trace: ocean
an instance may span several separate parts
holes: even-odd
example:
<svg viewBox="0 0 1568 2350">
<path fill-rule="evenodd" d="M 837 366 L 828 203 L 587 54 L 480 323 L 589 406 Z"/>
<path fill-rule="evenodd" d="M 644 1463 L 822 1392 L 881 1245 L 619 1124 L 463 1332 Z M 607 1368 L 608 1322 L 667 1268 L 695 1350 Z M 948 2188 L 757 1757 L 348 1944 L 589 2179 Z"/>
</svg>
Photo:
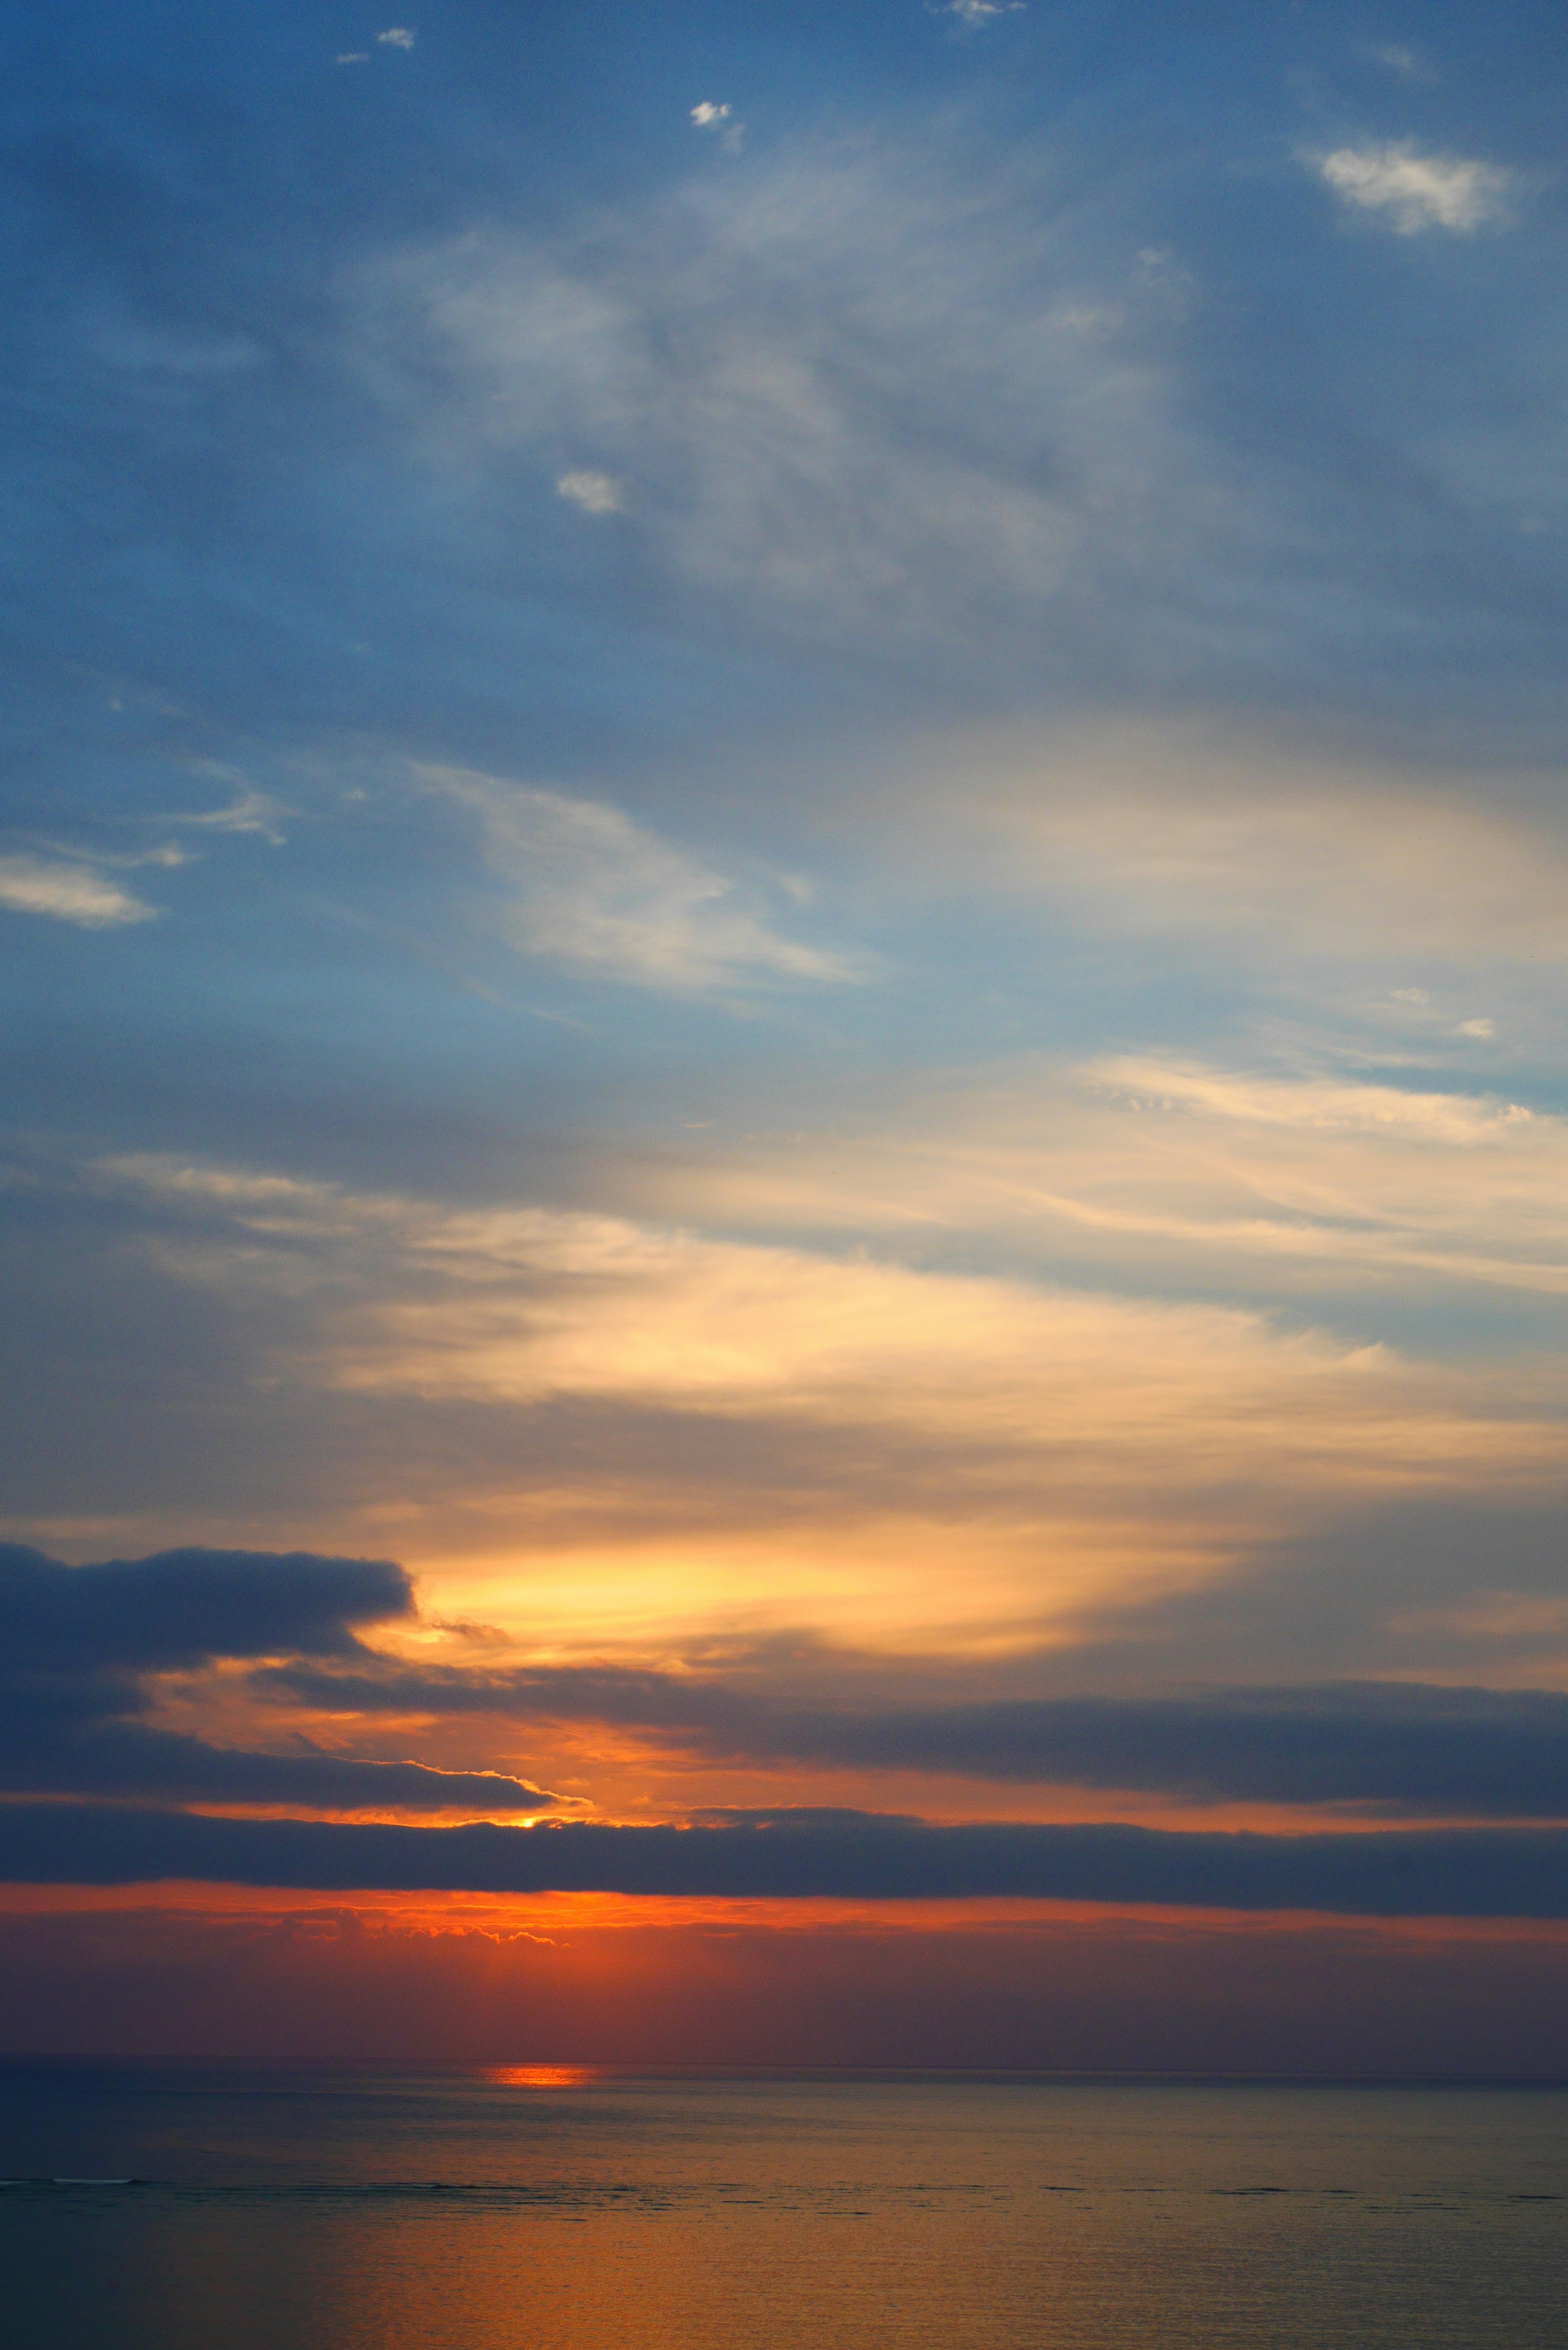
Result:
<svg viewBox="0 0 1568 2350">
<path fill-rule="evenodd" d="M 987 2350 L 1028 2344 L 1077 2350 L 1345 2350 L 1349 2345 L 1560 2350 L 1568 2330 L 1568 2088 L 1547 2086 L 1371 2085 L 1018 2075 L 647 2074 L 542 2065 L 455 2072 L 311 2074 L 16 2062 L 0 2066 L 0 2287 L 8 2340 L 31 2350 Z"/>
</svg>

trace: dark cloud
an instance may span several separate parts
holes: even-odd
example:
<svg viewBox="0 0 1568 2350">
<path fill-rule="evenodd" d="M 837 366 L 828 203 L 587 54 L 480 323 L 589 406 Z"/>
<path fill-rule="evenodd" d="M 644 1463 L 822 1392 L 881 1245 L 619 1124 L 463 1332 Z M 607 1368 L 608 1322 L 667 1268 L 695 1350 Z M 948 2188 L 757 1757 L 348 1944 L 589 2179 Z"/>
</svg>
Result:
<svg viewBox="0 0 1568 2350">
<path fill-rule="evenodd" d="M 273 1554 L 189 1548 L 80 1567 L 67 1567 L 29 1548 L 0 1544 L 0 1638 L 6 1671 L 86 1673 L 184 1669 L 218 1658 L 340 1654 L 356 1649 L 355 1627 L 412 1614 L 413 1599 L 406 1573 L 392 1563 L 300 1553 Z"/>
<path fill-rule="evenodd" d="M 711 1680 L 654 1670 L 600 1665 L 493 1671 L 376 1665 L 358 1669 L 327 1671 L 306 1664 L 262 1669 L 251 1676 L 251 1685 L 327 1708 L 356 1711 L 496 1715 L 554 1721 L 597 1721 L 623 1726 L 709 1732 L 737 1742 L 726 1751 L 743 1752 L 748 1735 L 765 1745 L 774 1726 L 768 1709 L 753 1696 Z"/>
<path fill-rule="evenodd" d="M 812 1761 L 857 1768 L 939 1773 L 986 1780 L 1163 1792 L 1193 1802 L 1247 1800 L 1480 1816 L 1568 1818 L 1568 1698 L 1555 1693 L 1367 1682 L 1277 1687 L 1212 1687 L 1166 1697 L 1053 1697 L 863 1711 L 792 1710 L 714 1680 L 607 1667 L 532 1669 L 508 1674 L 404 1670 L 338 1672 L 289 1665 L 254 1677 L 311 1704 L 376 1711 L 493 1712 L 539 1721 L 592 1721 L 646 1729 L 684 1745 L 732 1759 Z"/>
<path fill-rule="evenodd" d="M 1568 1833 L 1537 1829 L 1401 1831 L 1298 1836 L 1163 1832 L 1121 1826 L 965 1825 L 941 1828 L 871 1814 L 780 1814 L 719 1826 L 413 1827 L 228 1818 L 85 1805 L 15 1804 L 0 1807 L 0 1876 L 9 1882 L 116 1884 L 174 1878 L 312 1889 L 490 1892 L 596 1891 L 684 1897 L 901 1898 L 1027 1898 L 1251 1910 L 1314 1910 L 1364 1916 L 1568 1917 Z"/>
<path fill-rule="evenodd" d="M 469 1811 L 531 1813 L 552 1807 L 557 1798 L 524 1781 L 493 1773 L 444 1771 L 411 1762 L 361 1761 L 309 1749 L 282 1753 L 219 1747 L 193 1736 L 163 1732 L 130 1721 L 67 1726 L 56 1722 L 30 1736 L 0 1731 L 0 1783 L 8 1791 L 300 1806 L 333 1810 L 427 1810 L 458 1808 Z"/>
<path fill-rule="evenodd" d="M 793 1725 L 796 1751 L 815 1751 L 846 1764 L 949 1772 L 997 1780 L 1157 1790 L 1199 1802 L 1231 1799 L 1552 1818 L 1568 1816 L 1568 1700 L 1557 1695 L 1353 1683 L 1324 1688 L 1211 1689 L 1185 1698 L 1024 1700 L 849 1720 L 808 1719 Z"/>
<path fill-rule="evenodd" d="M 0 1549 L 0 1783 L 8 1791 L 317 1806 L 340 1809 L 461 1807 L 498 1811 L 538 1811 L 555 1799 L 521 1780 L 480 1773 L 447 1773 L 408 1762 L 367 1762 L 301 1748 L 283 1754 L 221 1747 L 138 1721 L 151 1702 L 142 1676 L 229 1659 L 302 1654 L 317 1658 L 359 1653 L 354 1627 L 412 1613 L 408 1577 L 393 1564 L 358 1559 L 186 1549 L 72 1569 L 29 1549 L 7 1545 Z"/>
</svg>

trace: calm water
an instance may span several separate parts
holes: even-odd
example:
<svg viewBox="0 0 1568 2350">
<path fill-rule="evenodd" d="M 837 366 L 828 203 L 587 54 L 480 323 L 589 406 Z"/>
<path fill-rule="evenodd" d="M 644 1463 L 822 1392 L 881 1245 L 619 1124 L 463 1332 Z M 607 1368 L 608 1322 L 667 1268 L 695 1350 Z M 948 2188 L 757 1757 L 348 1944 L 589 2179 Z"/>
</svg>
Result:
<svg viewBox="0 0 1568 2350">
<path fill-rule="evenodd" d="M 1561 2346 L 1568 2330 L 1568 2090 L 1310 2086 L 955 2077 L 639 2077 L 623 2074 L 272 2075 L 11 2064 L 0 2074 L 0 2257 L 9 2337 L 36 2350 L 982 2350 L 1019 2344 L 1123 2350 L 1362 2345 Z M 54 2183 L 131 2177 L 130 2186 Z"/>
</svg>

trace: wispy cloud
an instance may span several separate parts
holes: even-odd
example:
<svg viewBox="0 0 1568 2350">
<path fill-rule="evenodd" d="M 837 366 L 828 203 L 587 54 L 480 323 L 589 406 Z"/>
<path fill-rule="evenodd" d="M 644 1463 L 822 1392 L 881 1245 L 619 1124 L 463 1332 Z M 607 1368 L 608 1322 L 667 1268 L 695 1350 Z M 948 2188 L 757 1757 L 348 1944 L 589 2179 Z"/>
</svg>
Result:
<svg viewBox="0 0 1568 2350">
<path fill-rule="evenodd" d="M 665 1213 L 752 1231 L 815 1235 L 874 1232 L 884 1247 L 905 1251 L 958 1242 L 967 1259 L 1116 1280 L 1166 1292 L 1223 1284 L 1231 1293 L 1280 1298 L 1411 1295 L 1532 1294 L 1542 1301 L 1568 1296 L 1561 1202 L 1568 1187 L 1568 1123 L 1505 1099 L 1351 1080 L 1341 1072 L 1250 1071 L 1145 1053 L 1064 1068 L 1027 1059 L 885 1107 L 846 1136 L 840 1118 L 827 1136 L 798 1135 L 752 1151 L 736 1146 L 659 1172 L 651 1190 Z"/>
<path fill-rule="evenodd" d="M 610 806 L 464 771 L 424 765 L 416 771 L 420 784 L 472 812 L 481 824 L 488 862 L 508 885 L 505 932 L 524 951 L 623 983 L 683 992 L 743 987 L 772 979 L 844 983 L 858 975 L 848 959 L 794 941 L 774 929 L 733 881 Z"/>
<path fill-rule="evenodd" d="M 28 856 L 0 857 L 0 905 L 16 911 L 52 917 L 85 928 L 115 927 L 152 919 L 157 911 L 89 865 L 50 861 Z"/>
<path fill-rule="evenodd" d="M 281 827 L 284 806 L 271 795 L 253 788 L 243 788 L 229 806 L 213 811 L 179 813 L 164 820 L 218 832 L 257 836 L 275 847 L 283 845 L 286 836 Z"/>
<path fill-rule="evenodd" d="M 400 26 L 393 26 L 380 31 L 376 36 L 379 44 L 406 51 L 411 50 L 415 44 L 417 36 L 413 29 Z"/>
<path fill-rule="evenodd" d="M 1412 141 L 1359 148 L 1343 148 L 1315 159 L 1323 179 L 1346 204 L 1385 217 L 1397 234 L 1409 235 L 1435 227 L 1466 234 L 1489 223 L 1503 223 L 1510 217 L 1512 174 L 1485 161 L 1420 153 Z"/>
<path fill-rule="evenodd" d="M 1421 51 L 1407 43 L 1362 44 L 1359 53 L 1407 82 L 1433 85 L 1438 78 L 1437 71 Z"/>
<path fill-rule="evenodd" d="M 1157 370 L 1135 348 L 1146 312 L 1168 333 L 1168 296 L 1124 269 L 1107 288 L 1004 188 L 954 185 L 950 159 L 844 147 L 772 161 L 758 179 L 702 174 L 640 218 L 611 216 L 555 244 L 501 233 L 399 255 L 359 280 L 362 346 L 378 396 L 414 421 L 432 467 L 508 471 L 522 452 L 532 473 L 546 451 L 591 447 L 596 473 L 638 483 L 637 524 L 646 555 L 704 590 L 788 610 L 791 621 L 841 643 L 846 631 L 927 634 L 946 647 L 978 607 L 993 634 L 999 608 L 1033 608 L 1064 590 L 1090 531 L 1142 567 L 1168 539 L 1190 497 L 1214 504 L 1170 447 Z M 715 111 L 705 135 L 734 128 Z"/>
</svg>

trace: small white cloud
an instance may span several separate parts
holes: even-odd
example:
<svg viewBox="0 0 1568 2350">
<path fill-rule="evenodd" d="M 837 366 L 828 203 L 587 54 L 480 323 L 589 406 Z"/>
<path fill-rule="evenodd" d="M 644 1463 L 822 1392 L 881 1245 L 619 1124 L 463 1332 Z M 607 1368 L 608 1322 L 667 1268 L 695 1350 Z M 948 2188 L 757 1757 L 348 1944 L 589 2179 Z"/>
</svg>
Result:
<svg viewBox="0 0 1568 2350">
<path fill-rule="evenodd" d="M 930 13 L 950 16 L 967 29 L 978 29 L 991 21 L 1006 14 L 1023 12 L 1024 0 L 940 0 L 940 5 L 933 5 Z"/>
<path fill-rule="evenodd" d="M 369 52 L 354 52 L 337 55 L 336 63 L 340 66 L 357 65 L 369 61 Z"/>
<path fill-rule="evenodd" d="M 589 515 L 606 515 L 624 511 L 623 485 L 610 475 L 599 471 L 579 470 L 566 473 L 556 479 L 556 487 L 558 494 Z"/>
<path fill-rule="evenodd" d="M 1459 1036 L 1486 1040 L 1492 1038 L 1496 1034 L 1494 1023 L 1489 1017 L 1480 1016 L 1459 1024 L 1455 1032 Z"/>
<path fill-rule="evenodd" d="M 721 148 L 728 154 L 739 154 L 742 150 L 745 124 L 732 120 L 732 108 L 729 102 L 702 101 L 690 109 L 690 119 L 694 128 L 714 131 L 720 135 Z"/>
<path fill-rule="evenodd" d="M 14 910 L 48 916 L 88 928 L 114 927 L 152 919 L 157 912 L 88 866 L 49 862 L 30 856 L 0 858 L 0 905 Z"/>
<path fill-rule="evenodd" d="M 377 43 L 407 51 L 411 50 L 415 45 L 416 34 L 413 29 L 400 26 L 393 26 L 379 32 L 377 36 Z"/>
<path fill-rule="evenodd" d="M 1486 223 L 1507 221 L 1511 176 L 1502 169 L 1480 161 L 1419 154 L 1409 141 L 1364 149 L 1344 148 L 1314 160 L 1323 179 L 1346 204 L 1386 216 L 1397 234 L 1412 234 L 1435 226 L 1467 234 Z"/>
<path fill-rule="evenodd" d="M 1428 990 L 1414 986 L 1397 989 L 1392 992 L 1392 1000 L 1403 1003 L 1419 1006 L 1427 1005 L 1430 1001 Z"/>
</svg>

